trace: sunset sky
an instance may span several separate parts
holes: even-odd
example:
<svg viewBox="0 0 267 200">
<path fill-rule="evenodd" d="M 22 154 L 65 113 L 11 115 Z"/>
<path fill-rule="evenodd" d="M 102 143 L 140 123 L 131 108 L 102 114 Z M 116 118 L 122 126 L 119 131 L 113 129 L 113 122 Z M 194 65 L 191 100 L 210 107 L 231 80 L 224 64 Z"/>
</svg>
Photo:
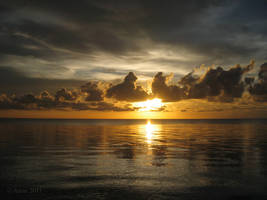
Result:
<svg viewBox="0 0 267 200">
<path fill-rule="evenodd" d="M 131 0 L 84 0 L 78 1 L 20 0 L 0 1 L 0 117 L 47 118 L 261 118 L 267 115 L 267 0 L 250 1 L 246 0 L 226 1 L 212 0 Z"/>
</svg>

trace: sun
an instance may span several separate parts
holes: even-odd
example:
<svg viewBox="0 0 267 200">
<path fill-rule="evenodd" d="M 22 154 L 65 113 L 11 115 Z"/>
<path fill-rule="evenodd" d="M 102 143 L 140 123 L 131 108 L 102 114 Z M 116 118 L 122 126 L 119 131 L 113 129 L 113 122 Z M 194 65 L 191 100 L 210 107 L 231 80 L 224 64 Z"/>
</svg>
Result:
<svg viewBox="0 0 267 200">
<path fill-rule="evenodd" d="M 158 98 L 154 98 L 156 99 L 149 100 L 142 102 L 137 102 L 133 103 L 133 106 L 139 110 L 140 111 L 157 111 L 161 109 L 164 105 L 162 102 L 162 100 Z"/>
</svg>

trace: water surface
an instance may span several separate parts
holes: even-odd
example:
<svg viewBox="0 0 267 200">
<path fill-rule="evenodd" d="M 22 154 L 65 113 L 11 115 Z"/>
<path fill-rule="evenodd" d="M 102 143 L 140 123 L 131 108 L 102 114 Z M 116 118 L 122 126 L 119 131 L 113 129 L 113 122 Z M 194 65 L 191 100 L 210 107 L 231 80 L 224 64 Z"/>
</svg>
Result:
<svg viewBox="0 0 267 200">
<path fill-rule="evenodd" d="M 153 120 L 149 122 L 144 120 L 23 120 L 0 119 L 0 178 L 1 192 L 6 194 L 12 199 L 139 199 L 267 199 L 267 193 L 265 189 L 267 185 L 267 120 Z"/>
</svg>

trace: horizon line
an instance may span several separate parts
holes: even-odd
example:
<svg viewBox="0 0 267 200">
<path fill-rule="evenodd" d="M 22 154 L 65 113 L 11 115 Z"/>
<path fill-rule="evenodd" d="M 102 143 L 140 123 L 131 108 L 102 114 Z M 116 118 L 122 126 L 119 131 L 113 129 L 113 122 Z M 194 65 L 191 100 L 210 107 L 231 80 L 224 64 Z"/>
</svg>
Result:
<svg viewBox="0 0 267 200">
<path fill-rule="evenodd" d="M 267 118 L 39 118 L 15 117 L 0 117 L 0 120 L 7 119 L 15 119 L 13 120 L 19 119 L 40 120 L 267 120 Z"/>
</svg>

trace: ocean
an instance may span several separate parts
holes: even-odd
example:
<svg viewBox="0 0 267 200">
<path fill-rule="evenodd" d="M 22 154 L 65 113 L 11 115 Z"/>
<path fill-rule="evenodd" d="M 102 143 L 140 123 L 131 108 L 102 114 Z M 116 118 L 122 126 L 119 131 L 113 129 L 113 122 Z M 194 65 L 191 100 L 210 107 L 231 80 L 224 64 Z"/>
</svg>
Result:
<svg viewBox="0 0 267 200">
<path fill-rule="evenodd" d="M 8 197 L 4 199 L 94 199 L 150 199 L 191 199 L 267 199 L 267 120 L 262 119 L 188 120 L 88 120 L 24 119 L 0 119 L 0 192 Z"/>
</svg>

